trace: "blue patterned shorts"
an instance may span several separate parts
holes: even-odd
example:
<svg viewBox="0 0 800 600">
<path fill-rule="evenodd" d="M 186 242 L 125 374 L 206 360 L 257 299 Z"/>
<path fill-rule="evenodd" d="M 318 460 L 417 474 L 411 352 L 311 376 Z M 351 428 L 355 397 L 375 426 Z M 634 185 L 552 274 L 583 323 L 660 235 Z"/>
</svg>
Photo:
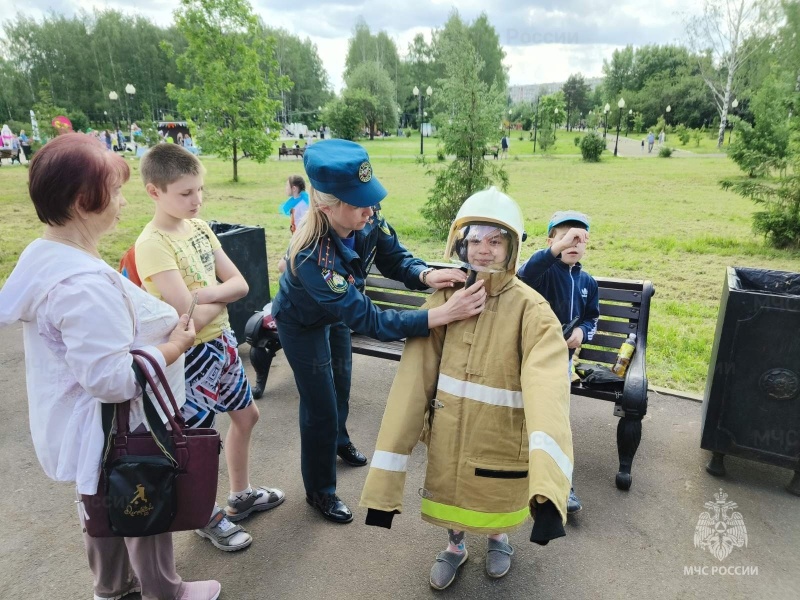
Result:
<svg viewBox="0 0 800 600">
<path fill-rule="evenodd" d="M 180 409 L 188 428 L 213 427 L 216 414 L 244 409 L 252 403 L 252 395 L 237 348 L 237 341 L 232 331 L 226 330 L 220 337 L 191 348 L 185 355 L 186 404 Z"/>
</svg>

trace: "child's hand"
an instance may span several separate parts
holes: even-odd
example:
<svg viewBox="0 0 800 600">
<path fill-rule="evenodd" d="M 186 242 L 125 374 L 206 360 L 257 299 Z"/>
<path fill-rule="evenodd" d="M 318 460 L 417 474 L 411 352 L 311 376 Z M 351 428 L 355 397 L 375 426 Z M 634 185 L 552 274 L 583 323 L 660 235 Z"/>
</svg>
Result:
<svg viewBox="0 0 800 600">
<path fill-rule="evenodd" d="M 579 228 L 570 228 L 562 238 L 553 244 L 554 252 L 556 256 L 569 248 L 578 246 L 580 243 L 587 244 L 589 235 L 585 229 Z"/>
<path fill-rule="evenodd" d="M 579 327 L 576 327 L 570 336 L 567 340 L 567 344 L 568 348 L 572 349 L 576 349 L 580 347 L 582 343 L 584 336 L 583 330 Z"/>
</svg>

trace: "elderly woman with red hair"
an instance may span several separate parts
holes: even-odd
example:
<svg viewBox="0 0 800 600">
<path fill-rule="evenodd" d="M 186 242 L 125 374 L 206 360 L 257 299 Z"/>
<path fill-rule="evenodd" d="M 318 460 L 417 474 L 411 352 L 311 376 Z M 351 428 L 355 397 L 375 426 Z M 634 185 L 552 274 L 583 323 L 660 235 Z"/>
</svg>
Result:
<svg viewBox="0 0 800 600">
<path fill-rule="evenodd" d="M 173 308 L 129 283 L 99 257 L 98 240 L 115 228 L 126 202 L 121 191 L 130 174 L 126 162 L 89 135 L 65 134 L 46 144 L 31 161 L 29 171 L 29 192 L 39 219 L 45 224 L 43 235 L 28 245 L 0 293 L 0 326 L 22 320 L 23 325 L 30 424 L 35 452 L 47 476 L 54 480 L 75 482 L 79 494 L 96 494 L 100 475 L 103 440 L 101 404 L 131 401 L 130 428 L 144 427 L 141 394 L 132 369 L 131 349 L 142 348 L 160 361 L 179 403 L 183 400 L 183 355 L 195 339 L 194 326 L 186 314 L 179 319 Z M 115 600 L 140 591 L 145 600 L 215 600 L 221 591 L 218 581 L 183 582 L 175 570 L 171 533 L 135 538 L 92 538 L 84 534 L 89 565 L 94 576 L 94 600 Z"/>
</svg>

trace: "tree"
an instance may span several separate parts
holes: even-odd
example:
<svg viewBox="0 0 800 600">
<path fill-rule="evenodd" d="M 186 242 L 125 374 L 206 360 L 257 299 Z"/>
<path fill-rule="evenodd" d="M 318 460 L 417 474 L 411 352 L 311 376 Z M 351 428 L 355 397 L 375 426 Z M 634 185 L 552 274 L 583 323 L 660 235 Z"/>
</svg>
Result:
<svg viewBox="0 0 800 600">
<path fill-rule="evenodd" d="M 342 139 L 355 140 L 363 129 L 363 118 L 362 107 L 359 106 L 350 99 L 344 97 L 342 98 L 336 98 L 329 102 L 323 111 L 324 119 L 336 136 Z"/>
<path fill-rule="evenodd" d="M 67 111 L 63 108 L 56 106 L 50 93 L 50 86 L 49 81 L 43 79 L 39 92 L 39 101 L 33 105 L 33 110 L 37 120 L 39 128 L 39 132 L 43 142 L 55 137 L 62 132 L 51 124 L 53 120 L 56 116 L 66 116 Z"/>
<path fill-rule="evenodd" d="M 565 83 L 562 87 L 562 91 L 566 100 L 566 107 L 567 115 L 566 120 L 568 132 L 573 121 L 570 117 L 575 114 L 582 113 L 587 111 L 587 101 L 590 88 L 585 82 L 583 75 L 579 73 L 570 75 Z"/>
<path fill-rule="evenodd" d="M 389 73 L 394 81 L 400 63 L 399 54 L 395 43 L 384 30 L 374 36 L 363 18 L 360 18 L 354 28 L 352 37 L 348 40 L 348 51 L 345 61 L 344 77 L 348 78 L 361 63 L 372 62 L 377 63 Z"/>
<path fill-rule="evenodd" d="M 446 40 L 441 40 L 440 52 L 445 66 L 445 77 L 437 82 L 436 104 L 442 113 L 450 116 L 442 124 L 439 134 L 445 154 L 455 155 L 455 159 L 446 167 L 430 171 L 436 178 L 425 206 L 422 211 L 431 229 L 437 236 L 444 237 L 461 204 L 471 195 L 496 183 L 505 191 L 508 184 L 508 177 L 505 171 L 495 163 L 484 160 L 484 152 L 490 141 L 496 138 L 501 114 L 505 106 L 505 90 L 498 89 L 497 83 L 490 86 L 475 76 L 483 68 L 483 61 L 467 35 L 463 33 L 448 36 Z"/>
<path fill-rule="evenodd" d="M 538 142 L 543 152 L 546 152 L 555 145 L 556 141 L 555 129 L 566 121 L 565 101 L 563 93 L 559 92 L 545 96 L 540 97 L 538 122 L 539 126 L 538 137 Z"/>
<path fill-rule="evenodd" d="M 753 127 L 746 122 L 737 123 L 735 140 L 728 153 L 746 175 L 739 178 L 729 178 L 721 182 L 722 187 L 751 200 L 761 209 L 753 214 L 753 229 L 764 236 L 768 242 L 777 248 L 800 247 L 800 149 L 797 135 L 800 130 L 800 102 L 797 95 L 800 90 L 800 77 L 798 71 L 800 47 L 796 32 L 800 29 L 800 3 L 788 2 L 783 5 L 785 22 L 775 39 L 769 71 L 752 100 Z"/>
<path fill-rule="evenodd" d="M 482 61 L 482 66 L 476 73 L 479 79 L 489 87 L 496 85 L 499 91 L 505 93 L 508 79 L 507 70 L 502 63 L 506 55 L 500 43 L 498 34 L 484 12 L 471 24 L 464 23 L 456 9 L 453 9 L 443 28 L 432 32 L 432 51 L 437 75 L 441 78 L 446 76 L 446 47 L 465 36 Z"/>
<path fill-rule="evenodd" d="M 433 86 L 440 77 L 437 73 L 436 64 L 434 60 L 434 49 L 432 45 L 427 43 L 422 34 L 416 34 L 408 46 L 406 57 L 401 70 L 402 77 L 398 82 L 398 101 L 406 122 L 412 122 L 417 124 L 418 110 L 418 98 L 413 95 L 413 87 L 423 90 L 429 86 Z"/>
<path fill-rule="evenodd" d="M 477 74 L 480 79 L 490 86 L 495 84 L 500 91 L 506 91 L 508 80 L 508 70 L 503 64 L 506 53 L 501 44 L 498 33 L 488 19 L 486 13 L 482 12 L 478 18 L 468 27 L 469 36 L 473 46 L 483 62 L 483 66 Z"/>
<path fill-rule="evenodd" d="M 283 118 L 286 122 L 293 120 L 291 115 L 297 115 L 307 123 L 310 116 L 318 112 L 318 108 L 327 104 L 333 96 L 329 85 L 328 76 L 315 44 L 308 37 L 304 40 L 282 29 L 275 29 L 263 26 L 263 36 L 275 38 L 275 58 L 278 63 L 279 74 L 287 76 L 293 83 L 291 89 L 282 92 L 283 110 Z"/>
<path fill-rule="evenodd" d="M 21 15 L 4 25 L 9 61 L 19 74 L 12 99 L 12 111 L 20 117 L 28 111 L 32 102 L 37 100 L 41 81 L 47 80 L 50 93 L 54 101 L 72 111 L 80 110 L 93 121 L 104 121 L 104 110 L 111 115 L 126 114 L 137 120 L 141 115 L 140 107 L 145 102 L 154 108 L 145 118 L 154 119 L 157 114 L 169 110 L 165 87 L 168 82 L 181 84 L 181 78 L 176 72 L 174 57 L 169 57 L 159 44 L 167 41 L 180 53 L 186 44 L 174 28 L 161 28 L 141 17 L 131 17 L 117 11 L 109 11 L 82 12 L 69 18 L 62 15 L 48 14 L 39 22 Z M 129 82 L 137 88 L 133 101 L 123 92 Z M 109 101 L 108 93 L 115 90 L 119 96 L 118 102 Z"/>
<path fill-rule="evenodd" d="M 244 153 L 258 162 L 265 162 L 270 155 L 275 134 L 267 133 L 267 129 L 276 130 L 280 125 L 274 120 L 281 103 L 274 99 L 291 86 L 288 77 L 278 75 L 278 65 L 274 57 L 275 38 L 264 38 L 247 0 L 181 0 L 181 6 L 175 13 L 177 27 L 187 40 L 187 50 L 177 58 L 177 67 L 186 77 L 187 87 L 182 89 L 170 84 L 167 88 L 168 96 L 177 101 L 180 112 L 200 126 L 197 139 L 206 152 L 217 154 L 225 160 L 233 160 L 233 181 L 238 181 L 238 163 Z"/>
<path fill-rule="evenodd" d="M 634 50 L 632 46 L 627 46 L 623 49 L 619 50 L 614 50 L 610 62 L 604 59 L 602 70 L 604 77 L 604 84 L 605 98 L 613 98 L 618 97 L 623 89 L 634 89 Z"/>
<path fill-rule="evenodd" d="M 713 93 L 720 120 L 718 136 L 718 147 L 723 144 L 731 102 L 734 98 L 734 84 L 738 70 L 759 47 L 774 24 L 776 16 L 776 0 L 704 0 L 702 15 L 687 20 L 687 30 L 690 46 L 699 54 L 707 54 L 711 61 L 700 61 L 702 78 Z"/>
<path fill-rule="evenodd" d="M 777 73 L 765 81 L 762 88 L 753 100 L 754 127 L 745 121 L 736 124 L 736 142 L 731 144 L 728 155 L 750 177 L 762 177 L 774 170 L 782 171 L 786 168 L 790 153 L 790 124 L 789 117 L 793 91 L 792 81 L 787 81 Z"/>
<path fill-rule="evenodd" d="M 396 90 L 386 70 L 376 62 L 365 62 L 358 65 L 346 80 L 347 88 L 345 95 L 349 97 L 348 103 L 359 105 L 362 110 L 362 118 L 369 131 L 370 139 L 373 139 L 376 128 L 386 130 L 395 128 L 397 121 L 397 107 L 395 102 Z"/>
</svg>

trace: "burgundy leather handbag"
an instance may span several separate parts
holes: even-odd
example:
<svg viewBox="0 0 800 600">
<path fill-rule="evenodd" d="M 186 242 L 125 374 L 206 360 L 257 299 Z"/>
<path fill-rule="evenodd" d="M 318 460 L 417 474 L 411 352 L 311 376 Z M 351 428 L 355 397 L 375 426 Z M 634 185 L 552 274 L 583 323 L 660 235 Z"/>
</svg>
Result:
<svg viewBox="0 0 800 600">
<path fill-rule="evenodd" d="M 221 446 L 219 432 L 209 428 L 187 429 L 164 373 L 156 360 L 141 350 L 133 350 L 134 366 L 143 394 L 144 415 L 150 431 L 131 433 L 129 426 L 130 402 L 103 405 L 103 422 L 105 437 L 102 468 L 97 493 L 93 495 L 81 495 L 85 530 L 91 537 L 137 537 L 205 527 L 211 517 L 217 492 L 219 457 Z M 166 428 L 156 410 L 150 392 L 166 416 L 170 429 Z M 173 412 L 168 409 L 156 381 L 160 383 L 168 398 Z M 151 374 L 148 365 L 156 375 L 155 380 Z"/>
</svg>

